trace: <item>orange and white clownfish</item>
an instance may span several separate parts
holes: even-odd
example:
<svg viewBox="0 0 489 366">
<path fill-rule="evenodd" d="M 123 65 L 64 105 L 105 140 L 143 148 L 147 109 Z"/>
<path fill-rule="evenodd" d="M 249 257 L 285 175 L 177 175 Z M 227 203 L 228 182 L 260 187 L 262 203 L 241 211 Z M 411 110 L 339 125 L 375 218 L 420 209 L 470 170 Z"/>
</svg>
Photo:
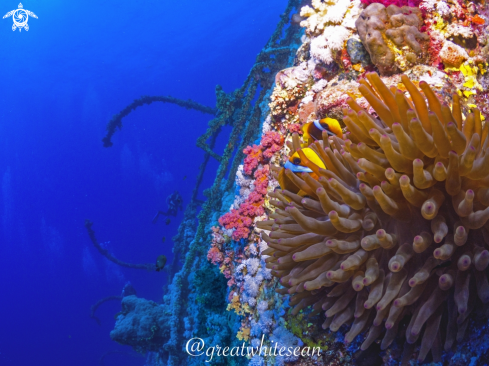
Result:
<svg viewBox="0 0 489 366">
<path fill-rule="evenodd" d="M 301 160 L 301 156 L 297 150 L 289 159 L 284 165 L 284 168 L 289 169 L 294 173 L 305 172 L 310 173 L 314 172 Z M 299 150 L 305 155 L 308 160 L 320 168 L 327 169 L 323 161 L 313 149 L 307 147 Z"/>
<path fill-rule="evenodd" d="M 318 172 L 319 169 L 327 169 L 323 161 L 312 148 L 306 147 L 317 140 L 322 140 L 322 132 L 326 131 L 328 135 L 343 137 L 341 126 L 337 120 L 330 118 L 326 118 L 305 124 L 302 128 L 303 132 L 303 138 L 306 142 L 300 150 L 296 151 L 292 154 L 279 173 L 279 183 L 282 189 L 288 190 L 303 196 L 303 193 L 293 182 L 290 177 L 287 177 L 286 171 L 288 170 L 293 173 L 307 173 L 317 180 L 319 179 Z"/>
<path fill-rule="evenodd" d="M 303 139 L 307 141 L 307 146 L 315 141 L 322 140 L 322 132 L 326 131 L 328 135 L 341 137 L 342 139 L 343 135 L 340 123 L 335 119 L 329 117 L 319 120 L 315 120 L 302 126 L 303 135 Z"/>
<path fill-rule="evenodd" d="M 281 188 L 301 195 L 301 193 L 299 189 L 287 175 L 286 172 L 288 170 L 294 173 L 308 173 L 315 179 L 319 178 L 315 172 L 309 167 L 307 165 L 312 166 L 310 163 L 314 164 L 317 168 L 326 169 L 326 167 L 323 161 L 313 149 L 307 147 L 300 149 L 301 154 L 297 151 L 293 154 L 285 164 L 279 173 L 279 178 L 278 180 Z M 308 161 L 308 165 L 303 161 L 304 156 Z M 301 155 L 303 153 L 303 158 Z"/>
</svg>

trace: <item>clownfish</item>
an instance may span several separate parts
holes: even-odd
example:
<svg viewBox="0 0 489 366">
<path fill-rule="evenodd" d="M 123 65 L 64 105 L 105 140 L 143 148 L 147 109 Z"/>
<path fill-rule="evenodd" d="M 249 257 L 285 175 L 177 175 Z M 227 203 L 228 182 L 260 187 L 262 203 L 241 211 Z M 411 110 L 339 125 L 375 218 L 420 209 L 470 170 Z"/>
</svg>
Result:
<svg viewBox="0 0 489 366">
<path fill-rule="evenodd" d="M 290 179 L 286 174 L 286 170 L 289 170 L 294 173 L 309 173 L 313 178 L 318 179 L 317 174 L 305 164 L 301 159 L 300 153 L 296 151 L 289 159 L 284 165 L 279 173 L 278 180 L 281 188 L 292 192 L 301 194 L 298 188 Z M 307 147 L 299 150 L 305 155 L 307 160 L 315 165 L 319 168 L 326 169 L 325 164 L 313 149 Z"/>
<path fill-rule="evenodd" d="M 312 173 L 313 171 L 308 167 L 304 165 L 298 152 L 296 151 L 289 159 L 284 165 L 284 168 L 289 169 L 295 173 L 302 172 Z M 301 149 L 307 159 L 322 169 L 326 169 L 326 167 L 321 159 L 313 149 L 307 147 Z"/>
<path fill-rule="evenodd" d="M 308 147 L 304 147 L 300 149 L 301 154 L 297 151 L 292 154 L 279 173 L 278 180 L 281 188 L 301 195 L 302 192 L 299 189 L 286 174 L 286 170 L 289 170 L 294 173 L 309 173 L 315 180 L 319 179 L 318 174 L 318 168 L 323 169 L 327 169 L 323 161 L 313 149 Z M 318 140 L 322 140 L 322 132 L 326 131 L 328 135 L 343 137 L 341 126 L 337 120 L 330 118 L 324 118 L 324 119 L 311 122 L 306 124 L 302 127 L 303 133 L 303 138 L 307 143 L 302 146 L 307 146 Z M 309 161 L 302 161 L 301 155 Z"/>
<path fill-rule="evenodd" d="M 329 117 L 319 120 L 315 120 L 302 126 L 303 136 L 304 140 L 307 140 L 308 145 L 315 141 L 322 140 L 322 132 L 326 131 L 328 135 L 341 137 L 342 139 L 343 135 L 340 123 L 336 119 L 328 118 Z"/>
</svg>

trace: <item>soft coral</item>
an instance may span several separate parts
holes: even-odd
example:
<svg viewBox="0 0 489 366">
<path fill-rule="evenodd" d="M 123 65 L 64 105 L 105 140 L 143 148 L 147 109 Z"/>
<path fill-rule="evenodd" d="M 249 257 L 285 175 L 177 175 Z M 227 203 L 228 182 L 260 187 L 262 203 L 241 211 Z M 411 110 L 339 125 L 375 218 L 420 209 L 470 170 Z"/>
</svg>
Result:
<svg viewBox="0 0 489 366">
<path fill-rule="evenodd" d="M 361 2 L 367 5 L 369 5 L 373 3 L 379 3 L 385 5 L 383 6 L 395 5 L 401 7 L 403 6 L 418 7 L 422 0 L 361 0 Z"/>
</svg>

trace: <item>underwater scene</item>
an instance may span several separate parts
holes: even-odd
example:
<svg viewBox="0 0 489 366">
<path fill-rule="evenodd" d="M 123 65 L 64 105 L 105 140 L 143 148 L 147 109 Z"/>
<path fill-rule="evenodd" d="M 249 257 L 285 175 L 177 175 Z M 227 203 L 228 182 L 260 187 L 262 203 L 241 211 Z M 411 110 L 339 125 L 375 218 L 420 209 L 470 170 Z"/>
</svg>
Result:
<svg viewBox="0 0 489 366">
<path fill-rule="evenodd" d="M 0 366 L 220 366 L 489 366 L 489 17 L 489 4 L 484 0 L 230 0 L 44 1 L 1 2 L 0 43 L 0 218 Z"/>
</svg>

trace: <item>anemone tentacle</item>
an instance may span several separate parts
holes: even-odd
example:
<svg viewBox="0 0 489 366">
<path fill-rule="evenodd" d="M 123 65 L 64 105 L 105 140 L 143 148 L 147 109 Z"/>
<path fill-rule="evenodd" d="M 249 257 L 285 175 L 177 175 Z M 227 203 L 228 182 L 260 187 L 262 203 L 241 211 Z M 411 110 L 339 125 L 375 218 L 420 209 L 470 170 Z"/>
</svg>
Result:
<svg viewBox="0 0 489 366">
<path fill-rule="evenodd" d="M 321 139 L 309 145 L 327 169 L 311 167 L 312 161 L 302 161 L 315 173 L 297 173 L 285 170 L 276 175 L 283 189 L 274 193 L 283 200 L 270 202 L 280 210 L 280 219 L 266 223 L 271 232 L 265 239 L 269 244 L 267 266 L 292 296 L 293 314 L 311 305 L 315 315 L 321 308 L 328 318 L 322 326 L 336 332 L 343 323 L 351 326 L 344 339 L 349 343 L 363 331 L 369 330 L 360 348 L 365 349 L 382 336 L 381 349 L 388 348 L 399 332 L 405 332 L 407 352 L 416 344 L 420 345 L 418 360 L 423 361 L 431 349 L 434 359 L 441 355 L 440 343 L 447 352 L 463 337 L 470 315 L 476 304 L 489 302 L 489 283 L 486 269 L 489 262 L 489 143 L 487 125 L 482 125 L 479 110 L 475 109 L 463 119 L 458 102 L 458 96 L 454 96 L 453 111 L 440 100 L 428 84 L 420 81 L 419 88 L 406 76 L 402 75 L 402 82 L 409 93 L 409 98 L 401 91 L 386 87 L 377 74 L 369 74 L 359 90 L 370 103 L 377 116 L 361 109 L 351 97 L 347 104 L 353 109 L 344 109 L 345 129 L 342 136 L 329 136 L 325 130 Z M 296 143 L 300 136 L 293 136 L 295 147 L 305 148 L 307 144 Z M 299 153 L 294 160 L 298 165 L 306 155 Z"/>
</svg>

